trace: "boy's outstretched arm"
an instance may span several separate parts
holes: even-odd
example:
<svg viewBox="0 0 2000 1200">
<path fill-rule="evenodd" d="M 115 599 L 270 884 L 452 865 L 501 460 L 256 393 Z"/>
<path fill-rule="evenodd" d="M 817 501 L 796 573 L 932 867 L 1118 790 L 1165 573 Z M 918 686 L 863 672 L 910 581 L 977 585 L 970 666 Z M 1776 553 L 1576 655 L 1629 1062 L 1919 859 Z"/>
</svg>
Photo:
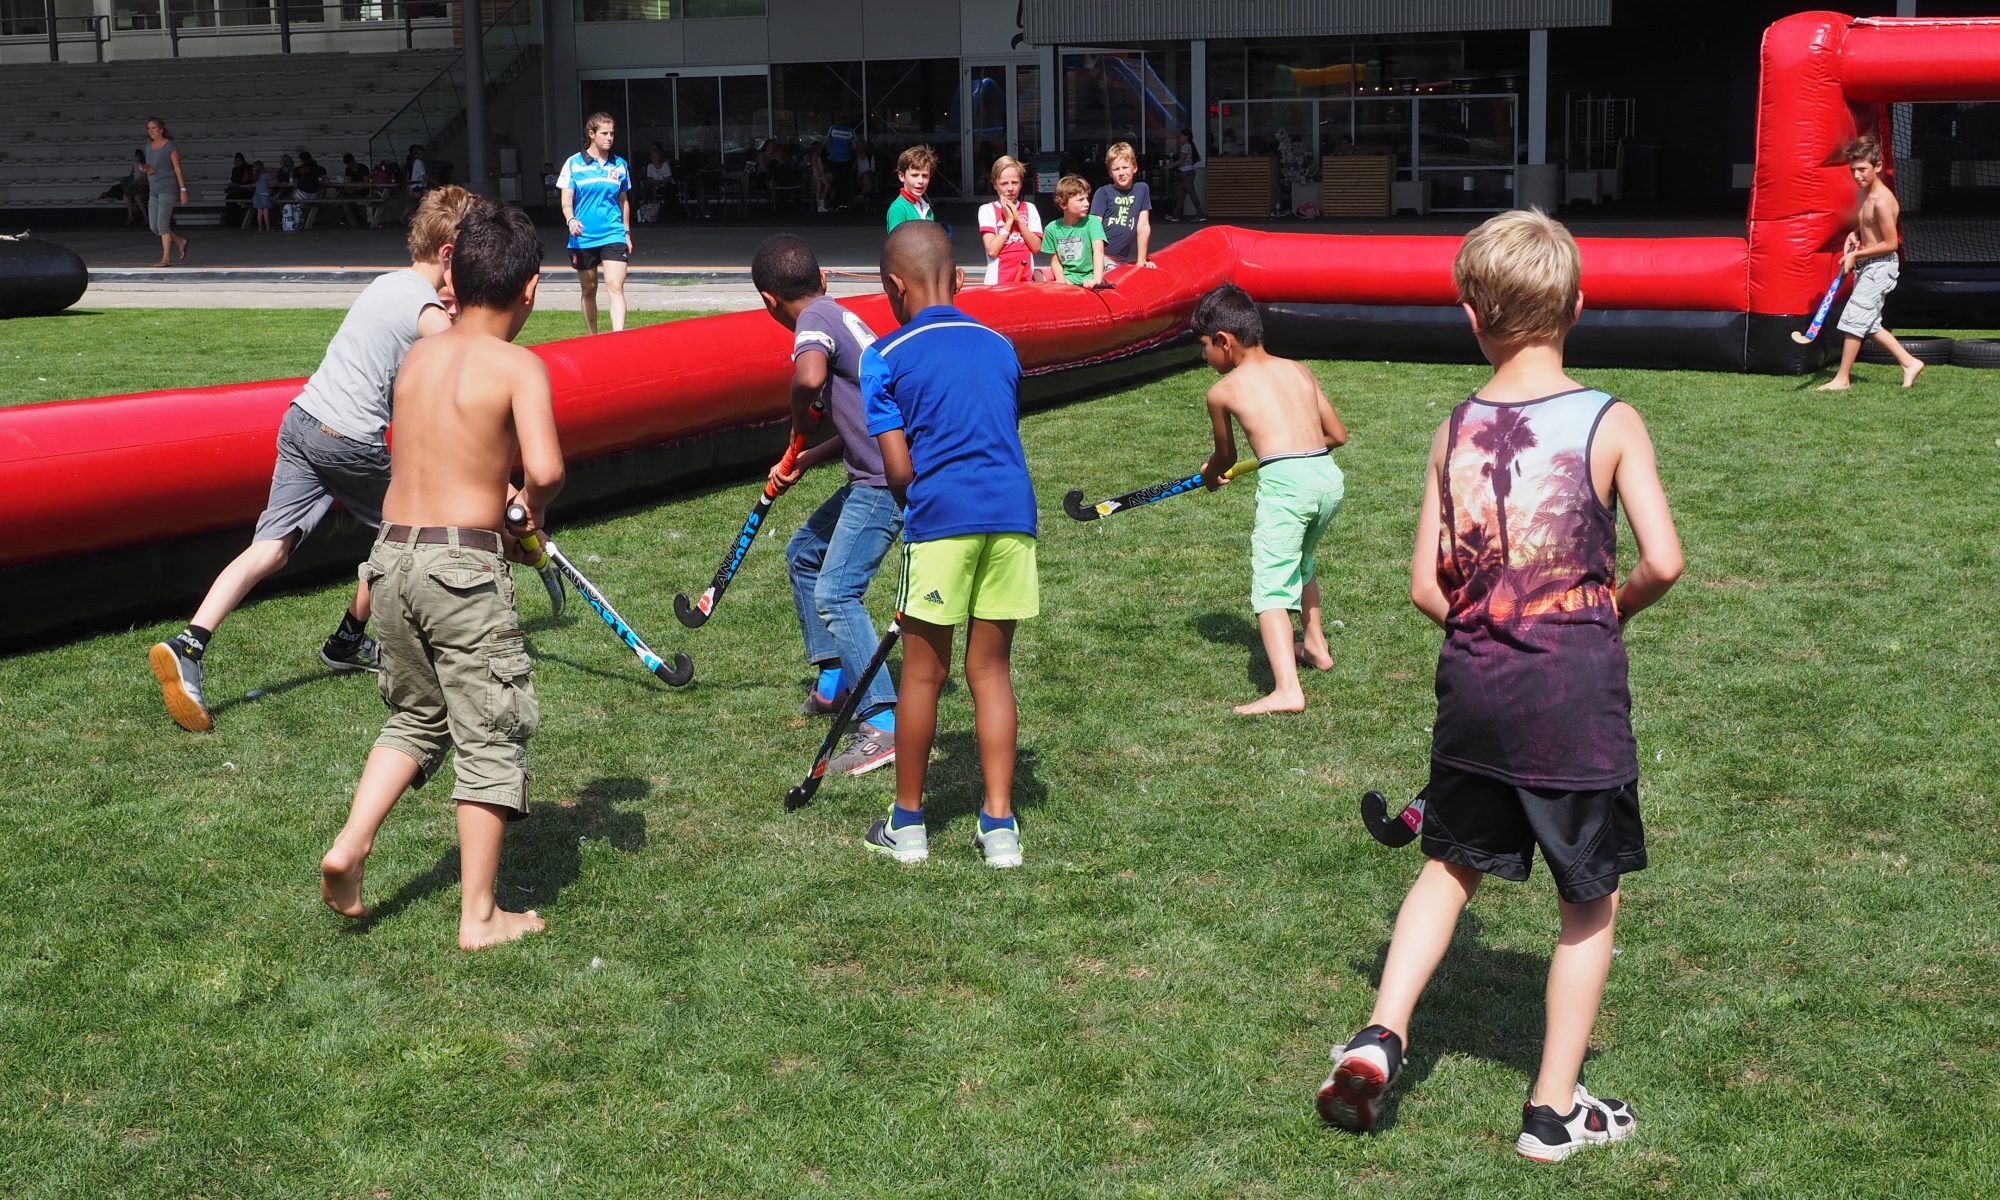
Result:
<svg viewBox="0 0 2000 1200">
<path fill-rule="evenodd" d="M 1440 539 L 1442 531 L 1441 501 L 1447 422 L 1437 429 L 1424 477 L 1424 489 L 1411 565 L 1411 600 L 1419 610 L 1441 628 L 1445 627 L 1449 611 L 1449 603 L 1438 577 Z"/>
<path fill-rule="evenodd" d="M 1225 384 L 1217 384 L 1208 392 L 1207 405 L 1211 420 L 1214 445 L 1211 455 L 1201 468 L 1204 488 L 1214 490 L 1230 482 L 1225 473 L 1238 461 L 1230 413 L 1224 393 Z"/>
<path fill-rule="evenodd" d="M 516 350 L 519 358 L 512 374 L 512 412 L 524 481 L 515 498 L 529 509 L 532 529 L 542 527 L 546 508 L 561 490 L 565 480 L 565 466 L 553 417 L 550 387 L 546 369 L 533 354 Z"/>
<path fill-rule="evenodd" d="M 907 490 L 914 477 L 907 441 L 903 430 L 899 428 L 886 431 L 877 436 L 877 441 L 883 457 L 885 480 L 898 505 L 907 505 Z"/>
<path fill-rule="evenodd" d="M 1677 580 L 1685 566 L 1682 551 L 1658 474 L 1654 449 L 1642 419 L 1631 406 L 1618 402 L 1605 415 L 1599 435 L 1611 438 L 1619 453 L 1613 477 L 1615 495 L 1624 506 L 1639 550 L 1639 559 L 1615 595 L 1621 623 L 1661 598 Z"/>
</svg>

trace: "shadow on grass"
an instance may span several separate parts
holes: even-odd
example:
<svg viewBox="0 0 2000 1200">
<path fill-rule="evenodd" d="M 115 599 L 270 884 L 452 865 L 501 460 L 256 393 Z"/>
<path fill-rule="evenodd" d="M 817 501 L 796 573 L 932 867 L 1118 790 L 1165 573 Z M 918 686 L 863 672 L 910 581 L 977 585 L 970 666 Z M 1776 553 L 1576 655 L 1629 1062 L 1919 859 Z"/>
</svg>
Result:
<svg viewBox="0 0 2000 1200">
<path fill-rule="evenodd" d="M 1262 651 L 1261 632 L 1256 624 L 1240 614 L 1212 612 L 1192 617 L 1190 624 L 1201 637 L 1213 644 L 1240 647 L 1247 651 L 1246 680 L 1261 693 L 1268 693 L 1276 684 L 1270 664 Z"/>
<path fill-rule="evenodd" d="M 535 804 L 526 820 L 510 823 L 497 886 L 503 908 L 514 909 L 554 906 L 561 891 L 580 876 L 583 841 L 600 839 L 625 854 L 637 851 L 647 844 L 644 815 L 636 809 L 653 788 L 649 781 L 628 776 L 596 779 L 584 785 L 573 802 Z M 459 850 L 456 846 L 446 851 L 428 870 L 404 883 L 389 899 L 371 909 L 370 915 L 348 926 L 349 933 L 362 934 L 407 907 L 460 882 Z"/>
<path fill-rule="evenodd" d="M 1544 1033 L 1544 994 L 1550 956 L 1490 948 L 1480 943 L 1482 924 L 1475 911 L 1463 914 L 1445 955 L 1419 1001 L 1412 1020 L 1412 1047 L 1398 1082 L 1386 1095 L 1376 1131 L 1394 1127 L 1402 1099 L 1423 1083 L 1441 1059 L 1458 1053 L 1503 1065 L 1521 1074 L 1523 1101 L 1539 1069 Z M 1356 960 L 1349 965 L 1356 974 L 1366 974 L 1379 985 L 1389 946 L 1385 940 L 1372 962 Z M 1550 913 L 1549 954 L 1555 949 L 1556 921 Z M 1586 1064 L 1598 1053 L 1593 1049 L 1586 1052 Z"/>
<path fill-rule="evenodd" d="M 306 674 L 267 684 L 255 689 L 259 693 L 254 697 L 239 695 L 216 701 L 210 705 L 211 715 L 218 716 L 232 709 L 258 703 L 304 686 L 320 683 L 347 683 L 354 676 L 362 676 L 372 689 L 376 676 L 371 673 L 355 671 L 337 672 L 327 669 L 318 669 Z"/>
<path fill-rule="evenodd" d="M 983 804 L 983 779 L 975 734 L 969 730 L 939 731 L 934 741 L 931 762 L 926 775 L 924 806 L 932 830 L 942 830 L 958 817 L 976 817 Z M 1016 751 L 1012 799 L 1016 813 L 1042 805 L 1047 800 L 1047 788 L 1038 776 L 1039 756 L 1033 748 L 1021 746 Z"/>
</svg>

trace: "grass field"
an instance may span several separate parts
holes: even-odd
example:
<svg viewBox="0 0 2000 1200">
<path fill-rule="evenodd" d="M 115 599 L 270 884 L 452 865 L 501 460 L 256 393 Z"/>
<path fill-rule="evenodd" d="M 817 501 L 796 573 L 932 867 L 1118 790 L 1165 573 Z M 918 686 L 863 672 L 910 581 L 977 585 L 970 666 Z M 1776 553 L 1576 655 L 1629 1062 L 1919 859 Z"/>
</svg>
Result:
<svg viewBox="0 0 2000 1200">
<path fill-rule="evenodd" d="M 978 772 L 965 690 L 946 695 L 929 805 L 933 861 L 911 870 L 863 854 L 859 836 L 889 801 L 889 773 L 831 781 L 805 811 L 781 807 L 824 729 L 793 714 L 806 677 L 782 569 L 781 540 L 837 482 L 822 471 L 785 498 L 712 623 L 691 634 L 673 620 L 672 594 L 703 585 L 756 493 L 749 481 L 556 531 L 655 646 L 695 654 L 695 684 L 665 689 L 578 603 L 560 623 L 522 577 L 544 721 L 531 751 L 538 811 L 510 837 L 502 898 L 547 916 L 548 932 L 477 956 L 456 951 L 456 852 L 444 781 L 394 813 L 370 867 L 371 921 L 350 925 L 320 907 L 314 875 L 384 711 L 368 681 L 325 675 L 313 656 L 346 594 L 329 587 L 256 601 L 225 625 L 208 660 L 217 732 L 188 736 L 165 718 L 143 654 L 168 622 L 0 660 L 0 879 L 0 1196 L 1003 1196 L 1008 1197 L 1971 1196 L 2000 1194 L 2000 955 L 1997 951 L 1994 475 L 2000 464 L 1993 375 L 1936 367 L 1909 393 L 1878 366 L 1838 400 L 1791 378 L 1625 371 L 1582 373 L 1634 401 L 1651 425 L 1688 556 L 1687 577 L 1629 630 L 1652 868 L 1631 878 L 1589 1084 L 1637 1110 L 1634 1140 L 1539 1169 L 1510 1150 L 1535 1059 L 1555 897 L 1545 874 L 1479 896 L 1414 1024 L 1411 1062 L 1384 1131 L 1363 1139 L 1320 1127 L 1310 1104 L 1330 1047 L 1365 1020 L 1394 912 L 1419 860 L 1370 843 L 1353 810 L 1364 785 L 1407 795 L 1424 781 L 1437 634 L 1405 599 L 1417 485 L 1431 429 L 1481 375 L 1464 367 L 1315 363 L 1350 428 L 1347 504 L 1320 555 L 1335 669 L 1309 678 L 1304 716 L 1242 720 L 1227 710 L 1268 684 L 1246 598 L 1252 487 L 1194 495 L 1086 527 L 1060 513 L 1066 487 L 1103 495 L 1189 470 L 1205 453 L 1204 371 L 1026 417 L 1022 431 L 1042 502 L 1043 613 L 1018 639 L 1024 870 L 986 871 L 973 851 Z M 227 364 L 242 379 L 307 369 L 326 331 L 301 313 L 300 341 Z"/>
</svg>

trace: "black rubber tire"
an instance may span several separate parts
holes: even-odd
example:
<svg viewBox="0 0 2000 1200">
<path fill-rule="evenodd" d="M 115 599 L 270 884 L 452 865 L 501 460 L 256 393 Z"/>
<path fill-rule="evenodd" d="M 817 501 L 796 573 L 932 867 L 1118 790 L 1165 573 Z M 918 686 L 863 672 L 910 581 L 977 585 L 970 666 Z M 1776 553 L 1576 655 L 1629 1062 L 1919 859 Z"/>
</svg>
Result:
<svg viewBox="0 0 2000 1200">
<path fill-rule="evenodd" d="M 1915 336 L 1898 338 L 1906 351 L 1926 365 L 1942 365 L 1952 361 L 1953 339 L 1939 336 Z M 1890 353 L 1871 340 L 1863 340 L 1859 361 L 1874 364 L 1893 365 L 1896 361 Z"/>
<path fill-rule="evenodd" d="M 83 259 L 67 247 L 35 237 L 22 236 L 14 239 L 0 240 L 0 318 L 53 315 L 71 307 L 80 299 L 88 285 L 88 270 Z"/>
<path fill-rule="evenodd" d="M 2000 338 L 1969 338 L 1955 340 L 1950 362 L 1956 366 L 1975 368 L 2000 368 Z"/>
</svg>

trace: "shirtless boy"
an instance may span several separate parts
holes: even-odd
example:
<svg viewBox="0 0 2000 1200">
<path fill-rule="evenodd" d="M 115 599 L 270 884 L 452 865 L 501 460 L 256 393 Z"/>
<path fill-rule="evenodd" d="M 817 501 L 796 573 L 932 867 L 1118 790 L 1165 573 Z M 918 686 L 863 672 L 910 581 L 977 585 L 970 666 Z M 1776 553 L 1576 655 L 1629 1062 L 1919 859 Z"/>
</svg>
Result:
<svg viewBox="0 0 2000 1200">
<path fill-rule="evenodd" d="M 1263 328 L 1253 301 L 1239 288 L 1225 284 L 1203 297 L 1191 322 L 1202 343 L 1204 359 L 1224 377 L 1207 393 L 1215 448 L 1202 470 L 1205 486 L 1214 489 L 1230 482 L 1224 474 L 1238 460 L 1231 418 L 1240 423 L 1261 468 L 1252 543 L 1252 602 L 1275 681 L 1271 694 L 1233 709 L 1243 715 L 1302 711 L 1305 703 L 1297 668 L 1300 661 L 1324 671 L 1333 665 L 1322 627 L 1320 594 L 1314 575 L 1316 545 L 1343 501 L 1343 475 L 1330 456 L 1330 449 L 1345 444 L 1347 430 L 1304 365 L 1271 355 L 1262 346 Z M 1301 611 L 1304 637 L 1295 647 L 1290 612 Z"/>
<path fill-rule="evenodd" d="M 1844 335 L 1841 361 L 1835 376 L 1817 390 L 1826 391 L 1845 390 L 1852 386 L 1851 371 L 1864 339 L 1872 339 L 1891 354 L 1902 370 L 1902 387 L 1910 388 L 1925 367 L 1881 324 L 1884 302 L 1898 282 L 1899 203 L 1882 175 L 1880 143 L 1873 135 L 1864 135 L 1848 145 L 1844 154 L 1861 195 L 1857 231 L 1847 235 L 1842 263 L 1842 271 L 1856 271 L 1856 279 L 1837 326 Z"/>
<path fill-rule="evenodd" d="M 529 661 L 506 557 L 523 558 L 514 535 L 534 532 L 565 479 L 546 370 L 535 354 L 510 345 L 533 309 L 542 251 L 536 230 L 521 209 L 482 206 L 466 214 L 459 227 L 451 276 L 461 309 L 456 326 L 413 347 L 397 379 L 391 481 L 382 506 L 384 523 L 362 575 L 373 589 L 381 658 L 381 694 L 393 713 L 369 754 L 346 824 L 322 861 L 322 896 L 333 910 L 354 918 L 367 914 L 361 898 L 364 865 L 378 830 L 403 791 L 426 783 L 456 744 L 454 799 L 461 850 L 461 949 L 472 950 L 511 940 L 545 927 L 536 912 L 506 912 L 497 907 L 494 888 L 505 826 L 527 813 L 526 743 L 539 723 Z M 504 534 L 504 512 L 515 501 L 527 507 L 528 521 Z M 517 490 L 508 481 L 518 461 L 525 483 Z"/>
</svg>

